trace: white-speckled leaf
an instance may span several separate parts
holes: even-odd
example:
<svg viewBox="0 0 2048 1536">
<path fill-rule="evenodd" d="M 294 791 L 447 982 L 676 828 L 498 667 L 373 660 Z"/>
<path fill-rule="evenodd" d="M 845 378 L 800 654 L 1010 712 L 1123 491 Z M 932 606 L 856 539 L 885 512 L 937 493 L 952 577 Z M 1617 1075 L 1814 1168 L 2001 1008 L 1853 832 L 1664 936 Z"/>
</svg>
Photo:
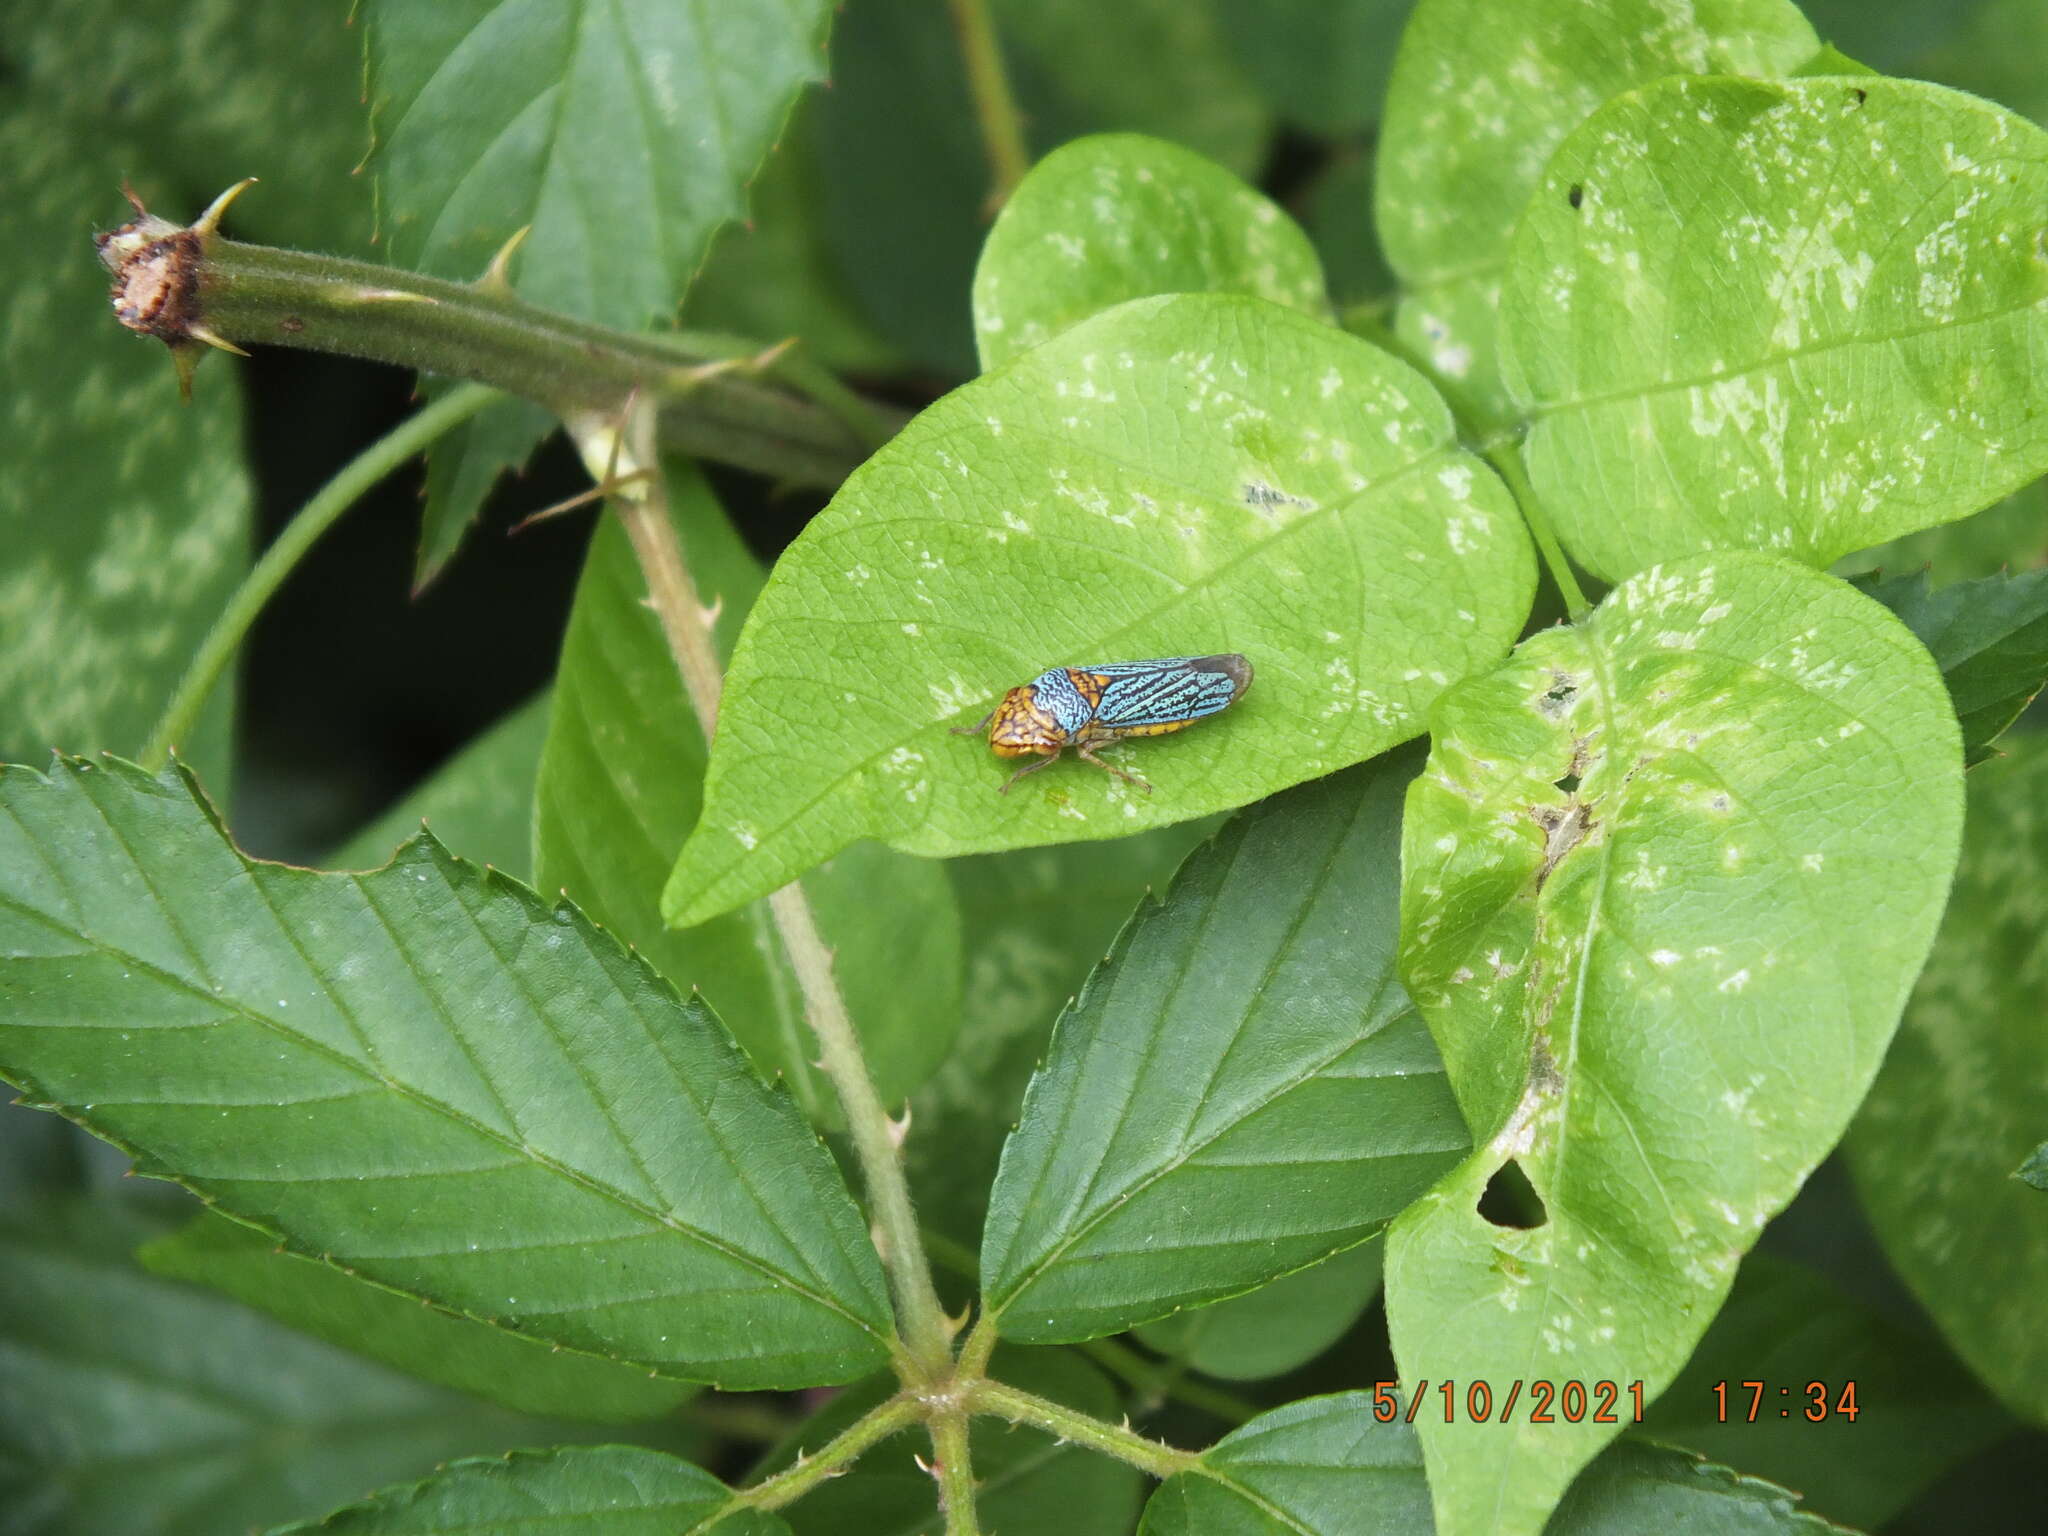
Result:
<svg viewBox="0 0 2048 1536">
<path fill-rule="evenodd" d="M 1404 291 L 1395 326 L 1401 337 L 1455 387 L 1476 416 L 1498 420 L 1512 415 L 1495 360 L 1495 319 L 1511 233 L 1551 154 L 1570 131 L 1610 97 L 1666 75 L 1711 73 L 1779 77 L 1796 71 L 1819 47 L 1811 26 L 1789 0 L 1519 0 L 1508 10 L 1496 0 L 1422 0 L 1402 37 L 1383 116 L 1376 190 L 1378 227 Z"/>
<path fill-rule="evenodd" d="M 2048 347 L 2048 133 L 2003 108 L 1935 86 L 1864 76 L 1792 82 L 1669 79 L 1605 106 L 1558 150 L 1515 237 L 1500 327 L 1506 380 L 1532 423 L 1525 449 L 1530 477 L 1573 555 L 1612 580 L 1652 562 L 1708 548 L 1767 547 L 1818 565 L 1896 535 L 1967 516 L 2048 471 L 2048 398 L 2039 360 Z"/>
<path fill-rule="evenodd" d="M 122 332 L 106 307 L 106 279 L 88 243 L 95 213 L 114 223 L 125 214 L 95 150 L 74 150 L 67 128 L 18 102 L 0 117 L 0 163 L 8 166 L 7 234 L 0 265 L 8 303 L 0 334 L 0 378 L 6 379 L 5 472 L 0 474 L 0 760 L 42 761 L 52 749 L 136 751 L 247 561 L 250 490 L 241 452 L 239 403 L 232 369 L 205 372 L 190 408 L 182 408 L 162 344 Z M 195 739 L 177 743 L 189 758 L 224 771 L 230 689 L 224 689 Z M 138 189 L 155 197 L 159 184 L 139 175 Z"/>
<path fill-rule="evenodd" d="M 1372 755 L 1414 734 L 1443 687 L 1500 656 L 1528 612 L 1533 574 L 1528 539 L 1497 479 L 1457 444 L 1448 410 L 1419 374 L 1383 352 L 1292 310 L 1240 295 L 1189 295 L 1138 300 L 1084 322 L 934 405 L 857 472 L 781 558 L 747 622 L 734 658 L 706 783 L 704 813 L 669 882 L 663 910 L 671 922 L 694 924 L 778 887 L 861 836 L 937 856 L 1118 835 L 1234 807 Z M 1251 689 L 1226 715 L 1125 752 L 1157 790 L 1147 795 L 1077 760 L 1054 765 L 999 795 L 1010 768 L 979 739 L 951 735 L 1049 666 L 1242 651 L 1257 670 Z"/>
<path fill-rule="evenodd" d="M 1410 793 L 1404 830 L 1404 977 L 1436 1036 L 1478 1150 L 1393 1224 L 1385 1270 L 1391 1332 L 1403 1381 L 1642 1380 L 1653 1397 L 1680 1369 L 1726 1292 L 1740 1257 L 1839 1137 L 1875 1073 L 1936 926 L 1957 854 L 1962 806 L 1960 732 L 1929 655 L 1890 613 L 1843 582 L 1765 553 L 1732 552 L 1650 569 L 1617 588 L 1586 623 L 1529 639 L 1503 668 L 1448 693 L 1434 715 L 1432 759 Z M 1538 1532 L 1563 1489 L 1619 1426 L 1528 1423 L 1528 1393 L 1512 1425 L 1419 1418 L 1441 1534 Z M 1489 1180 L 1512 1159 L 1541 1199 L 1548 1219 L 1528 1230 L 1492 1225 L 1476 1208 Z"/>
<path fill-rule="evenodd" d="M 1018 186 L 989 235 L 974 276 L 974 319 L 981 362 L 985 371 L 1091 315 L 1127 300 L 1166 293 L 1223 292 L 1250 294 L 1327 319 L 1328 305 L 1320 262 L 1305 233 L 1278 206 L 1220 166 L 1178 145 L 1132 133 L 1080 139 L 1045 156 Z"/>
</svg>

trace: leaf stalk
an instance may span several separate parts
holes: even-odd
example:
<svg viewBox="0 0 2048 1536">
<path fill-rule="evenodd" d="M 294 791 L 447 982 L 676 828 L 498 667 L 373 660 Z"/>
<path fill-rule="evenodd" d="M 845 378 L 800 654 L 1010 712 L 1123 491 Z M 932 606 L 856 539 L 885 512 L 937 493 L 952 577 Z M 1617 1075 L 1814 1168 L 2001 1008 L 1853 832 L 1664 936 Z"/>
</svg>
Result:
<svg viewBox="0 0 2048 1536">
<path fill-rule="evenodd" d="M 999 40 L 985 0 L 950 0 L 950 9 L 963 54 L 967 80 L 991 173 L 991 188 L 986 205 L 990 214 L 1001 207 L 1029 170 L 1031 158 L 1020 115 L 1006 73 Z"/>
<path fill-rule="evenodd" d="M 998 1381 L 986 1379 L 970 1384 L 971 1409 L 1042 1429 L 1062 1440 L 1081 1445 L 1131 1464 L 1160 1480 L 1201 1468 L 1200 1454 L 1181 1450 Z"/>
<path fill-rule="evenodd" d="M 1518 444 L 1496 443 L 1485 448 L 1485 456 L 1501 475 L 1518 505 L 1524 520 L 1565 603 L 1572 624 L 1583 622 L 1591 607 L 1558 541 L 1522 464 Z"/>
</svg>

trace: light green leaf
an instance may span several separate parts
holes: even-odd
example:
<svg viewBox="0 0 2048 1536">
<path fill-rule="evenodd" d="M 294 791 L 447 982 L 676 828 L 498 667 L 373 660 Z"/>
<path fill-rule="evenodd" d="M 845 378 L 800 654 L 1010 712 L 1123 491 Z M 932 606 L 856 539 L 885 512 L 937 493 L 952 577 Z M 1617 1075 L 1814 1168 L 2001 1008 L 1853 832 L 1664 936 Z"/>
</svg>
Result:
<svg viewBox="0 0 2048 1536">
<path fill-rule="evenodd" d="M 1376 1422 L 1371 1394 L 1356 1392 L 1302 1400 L 1261 1415 L 1209 1448 L 1200 1468 L 1162 1483 L 1147 1505 L 1140 1536 L 1307 1536 L 1369 1529 L 1383 1536 L 1430 1536 L 1434 1529 L 1417 1435 L 1405 1424 Z M 1662 1446 L 1630 1441 L 1614 1446 L 1587 1470 L 1545 1530 L 1552 1536 L 1640 1536 L 1644 1531 L 1683 1532 L 1688 1536 L 1822 1536 L 1838 1529 L 1795 1508 L 1796 1495 Z"/>
<path fill-rule="evenodd" d="M 978 345 L 984 372 L 1087 317 L 1127 300 L 1166 293 L 1215 292 L 1249 294 L 1325 319 L 1329 309 L 1320 263 L 1304 232 L 1278 206 L 1217 165 L 1166 141 L 1121 134 L 1092 136 L 1066 145 L 1043 159 L 1016 189 L 990 233 L 974 276 L 973 301 Z"/>
<path fill-rule="evenodd" d="M 871 322 L 918 363 L 948 376 L 969 376 L 976 366 L 969 297 L 976 258 L 987 232 L 991 178 L 954 28 L 936 24 L 931 0 L 866 0 L 847 8 L 835 27 L 830 90 L 821 100 L 824 225 L 839 268 Z M 1207 6 L 1176 0 L 993 0 L 989 7 L 1032 150 L 1042 153 L 1080 134 L 1132 130 L 1166 139 L 1248 177 L 1258 173 L 1272 125 L 1268 113 Z"/>
<path fill-rule="evenodd" d="M 1746 1258 L 1728 1298 L 1688 1364 L 1645 1416 L 1646 1434 L 1800 1491 L 1811 1504 L 1860 1529 L 1878 1530 L 1957 1462 L 2007 1436 L 2014 1427 L 1935 1339 L 1847 1296 L 1804 1267 L 1757 1252 Z M 1819 1419 L 1810 1383 L 1823 1383 Z M 1747 1382 L 1762 1382 L 1763 1396 L 1756 1403 Z M 1854 1416 L 1832 1411 L 1846 1403 Z"/>
<path fill-rule="evenodd" d="M 1350 1329 L 1379 1291 L 1384 1243 L 1376 1238 L 1239 1296 L 1136 1329 L 1141 1340 L 1149 1347 L 1207 1375 L 1228 1380 L 1255 1380 L 1283 1374 L 1317 1357 Z"/>
<path fill-rule="evenodd" d="M 1137 1517 L 1144 1479 L 1135 1469 L 1037 1431 L 984 1416 L 974 1420 L 970 1433 L 980 1529 L 1001 1536 L 1126 1536 Z M 922 1427 L 886 1439 L 867 1452 L 855 1467 L 786 1508 L 786 1516 L 798 1536 L 939 1536 L 946 1524 L 936 1507 L 934 1479 L 912 1459 L 931 1455 L 931 1442 Z M 1115 1391 L 1099 1370 L 1069 1351 L 998 1349 L 991 1370 L 998 1379 L 1100 1419 L 1115 1420 L 1122 1411 Z M 754 1471 L 757 1478 L 788 1466 L 801 1451 L 816 1449 L 899 1389 L 894 1379 L 879 1377 L 851 1386 L 803 1424 Z"/>
<path fill-rule="evenodd" d="M 1398 37 L 1415 0 L 1211 0 L 1221 27 L 1272 109 L 1283 119 L 1327 138 L 1351 135 L 1371 128 L 1378 120 Z"/>
<path fill-rule="evenodd" d="M 1147 890 L 1163 887 L 1188 852 L 1216 829 L 1206 818 L 1111 842 L 1061 845 L 952 860 L 945 865 L 960 907 L 967 969 L 957 1047 L 911 1101 L 915 1132 L 904 1142 L 904 1156 L 921 1222 L 958 1246 L 970 1279 L 1003 1143 L 1017 1118 L 1030 1077 L 1042 1061 L 1056 1016 L 1113 944 L 1117 934 Z"/>
<path fill-rule="evenodd" d="M 320 1511 L 383 1481 L 423 1475 L 445 1459 L 589 1434 L 590 1429 L 503 1412 L 403 1376 L 293 1331 L 226 1299 L 141 1272 L 127 1250 L 155 1230 L 118 1201 L 78 1199 L 0 1215 L 0 1521 L 13 1536 L 221 1536 Z"/>
<path fill-rule="evenodd" d="M 0 113 L 0 162 L 9 166 L 8 231 L 0 268 L 8 298 L 8 321 L 0 330 L 0 375 L 9 381 L 6 473 L 0 479 L 0 727 L 0 759 L 40 758 L 54 748 L 137 750 L 245 565 L 251 492 L 241 453 L 239 401 L 228 369 L 204 380 L 192 408 L 180 409 L 169 361 L 160 345 L 123 332 L 107 310 L 105 275 L 91 258 L 89 220 L 114 213 L 113 184 L 58 118 L 22 105 Z M 199 731 L 179 749 L 225 777 L 231 695 L 225 688 Z M 153 198 L 161 184 L 141 174 L 137 188 Z"/>
<path fill-rule="evenodd" d="M 427 823 L 439 840 L 473 863 L 487 863 L 522 880 L 529 875 L 535 781 L 549 720 L 549 695 L 543 692 L 501 719 L 389 809 L 321 861 L 330 868 L 372 868 L 390 859 L 396 847 Z"/>
<path fill-rule="evenodd" d="M 1967 516 L 2048 471 L 2048 413 L 2032 358 L 2048 341 L 2048 277 L 2039 212 L 2048 199 L 2048 133 L 1979 99 L 1913 82 L 1860 77 L 1783 82 L 1669 79 L 1610 103 L 1558 149 L 1515 236 L 1500 325 L 1505 378 L 1533 422 L 1524 450 L 1532 481 L 1570 551 L 1598 575 L 1616 579 L 1657 560 L 1715 547 L 1769 547 L 1817 564 L 1902 533 Z"/>
<path fill-rule="evenodd" d="M 1996 756 L 1991 747 L 2048 681 L 2048 570 L 1932 588 L 1926 572 L 1863 584 L 1870 595 L 1890 608 L 1931 651 L 1950 691 L 1963 733 L 1967 767 Z"/>
<path fill-rule="evenodd" d="M 1860 1195 L 1889 1258 L 1963 1360 L 2015 1413 L 2048 1424 L 2048 1202 L 2013 1175 L 2048 1125 L 2048 1081 L 2041 1072 L 2041 995 L 2048 982 L 2048 738 L 2029 733 L 2010 739 L 2011 755 L 1972 774 L 1966 848 L 1949 914 L 1899 1035 L 1848 1141 L 1848 1153 Z"/>
<path fill-rule="evenodd" d="M 204 1213 L 178 1231 L 143 1246 L 137 1257 L 149 1272 L 220 1291 L 293 1327 L 412 1375 L 519 1411 L 601 1422 L 630 1423 L 668 1413 L 692 1393 L 685 1385 L 650 1378 L 645 1369 L 549 1348 L 519 1335 L 423 1307 L 417 1301 L 353 1278 L 340 1268 L 289 1254 L 266 1235 L 214 1213 Z"/>
<path fill-rule="evenodd" d="M 630 943 L 681 990 L 700 989 L 764 1074 L 784 1076 L 811 1117 L 836 1123 L 837 1103 L 820 1071 L 798 988 L 764 900 L 690 930 L 669 930 L 658 912 L 662 881 L 700 809 L 705 747 L 623 528 L 608 520 L 593 542 L 566 634 L 535 806 L 534 832 L 539 886 L 566 891 L 590 917 Z M 940 866 L 861 843 L 805 878 L 822 932 L 837 952 L 837 974 L 884 1102 L 899 1102 L 944 1059 L 959 1024 L 962 962 L 959 919 L 950 887 Z M 676 523 L 705 601 L 719 604 L 721 649 L 728 649 L 764 578 L 699 473 L 677 462 L 668 476 Z"/>
<path fill-rule="evenodd" d="M 1925 567 L 1937 585 L 1992 576 L 2008 569 L 2030 570 L 2048 563 L 2048 480 L 2038 480 L 1995 505 L 1963 519 L 1895 539 L 1844 558 L 1835 569 L 1844 575 L 1875 568 L 1890 573 L 1907 573 Z"/>
<path fill-rule="evenodd" d="M 1183 867 L 1164 901 L 1142 909 L 1056 1030 L 1050 1059 L 1033 1083 L 997 1179 L 981 1256 L 985 1306 L 1006 1338 L 1042 1343 L 1098 1336 L 1238 1293 L 1366 1239 L 1440 1175 L 1470 1145 L 1422 1021 L 1394 976 L 1400 797 L 1419 759 L 1411 752 L 1307 786 L 1242 814 Z"/>
<path fill-rule="evenodd" d="M 513 1453 L 501 1459 L 461 1461 L 412 1486 L 389 1489 L 322 1519 L 278 1529 L 272 1536 L 469 1536 L 481 1532 L 518 1530 L 524 1536 L 674 1536 L 679 1532 L 723 1536 L 788 1536 L 789 1526 L 777 1516 L 741 1507 L 721 1518 L 732 1502 L 732 1491 L 703 1469 L 672 1456 L 633 1447 L 599 1446 Z"/>
<path fill-rule="evenodd" d="M 1403 843 L 1403 977 L 1430 1023 L 1479 1150 L 1392 1226 L 1385 1277 L 1393 1347 L 1404 1380 L 1643 1380 L 1652 1397 L 1674 1377 L 1725 1294 L 1741 1256 L 1837 1140 L 1875 1073 L 1936 926 L 1956 856 L 1962 805 L 1960 743 L 1952 709 L 1929 655 L 1888 612 L 1844 583 L 1771 555 L 1732 552 L 1650 569 L 1614 590 L 1585 625 L 1535 635 L 1506 666 L 1449 693 L 1432 719 L 1433 755 L 1407 801 Z M 1592 1424 L 1442 1423 L 1430 1415 L 1420 1422 L 1442 1534 L 1536 1532 L 1574 1474 L 1616 1430 Z M 1490 1180 L 1512 1160 L 1548 1212 L 1532 1229 L 1495 1226 L 1476 1208 Z"/>
<path fill-rule="evenodd" d="M 2014 1175 L 2037 1189 L 2048 1190 L 2048 1141 L 2033 1150 Z"/>
<path fill-rule="evenodd" d="M 1501 653 L 1529 608 L 1533 571 L 1527 537 L 1501 485 L 1457 444 L 1447 409 L 1417 374 L 1385 353 L 1286 308 L 1234 295 L 1189 295 L 1135 301 L 1082 323 L 931 407 L 857 472 L 779 561 L 734 656 L 700 820 L 663 897 L 670 921 L 693 924 L 771 890 L 863 835 L 918 854 L 946 854 L 1115 836 L 1236 806 L 1380 752 L 1411 735 L 1441 689 Z M 1047 667 L 1227 650 L 1248 655 L 1258 679 L 1229 715 L 1129 755 L 1158 788 L 1150 795 L 1072 761 L 999 795 L 1007 771 L 982 742 L 952 735 Z"/>
<path fill-rule="evenodd" d="M 21 768 L 0 772 L 0 1073 L 136 1156 L 143 1172 L 176 1179 L 233 1214 L 374 1281 L 506 1328 L 681 1377 L 744 1386 L 793 1386 L 853 1378 L 884 1358 L 889 1313 L 878 1262 L 837 1172 L 790 1100 L 763 1087 L 707 1008 L 680 1000 L 650 970 L 566 905 L 552 909 L 509 878 L 463 864 L 423 834 L 382 871 L 335 876 L 249 861 L 227 842 L 187 782 L 61 759 L 49 779 Z"/>
<path fill-rule="evenodd" d="M 1791 0 L 1708 0 L 1679 7 L 1656 0 L 1518 0 L 1510 19 L 1494 0 L 1421 0 L 1404 33 L 1390 83 L 1380 139 L 1376 221 L 1404 294 L 1396 321 L 1398 336 L 1452 386 L 1481 422 L 1510 420 L 1514 413 L 1499 374 L 1495 328 L 1511 233 L 1559 142 L 1607 99 L 1668 74 L 1786 75 L 1796 70 L 1820 44 Z"/>
</svg>

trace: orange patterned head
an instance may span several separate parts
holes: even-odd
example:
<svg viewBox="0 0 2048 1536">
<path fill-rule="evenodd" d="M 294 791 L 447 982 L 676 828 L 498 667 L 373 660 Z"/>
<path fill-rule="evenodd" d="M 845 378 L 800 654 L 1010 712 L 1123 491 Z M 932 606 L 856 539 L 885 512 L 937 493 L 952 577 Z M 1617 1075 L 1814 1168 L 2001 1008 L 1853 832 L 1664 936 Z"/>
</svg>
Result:
<svg viewBox="0 0 2048 1536">
<path fill-rule="evenodd" d="M 1052 716 L 1037 704 L 1035 685 L 1026 685 L 1010 689 L 997 706 L 990 725 L 989 744 L 994 754 L 1001 757 L 1021 757 L 1035 755 L 1057 755 L 1070 741 Z"/>
</svg>

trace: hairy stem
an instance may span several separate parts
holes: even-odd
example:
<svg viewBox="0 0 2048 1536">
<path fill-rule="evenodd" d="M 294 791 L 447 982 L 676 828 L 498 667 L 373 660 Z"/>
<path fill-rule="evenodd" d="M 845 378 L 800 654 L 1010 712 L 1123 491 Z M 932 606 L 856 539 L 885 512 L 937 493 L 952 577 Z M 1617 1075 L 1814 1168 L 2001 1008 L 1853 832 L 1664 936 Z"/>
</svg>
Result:
<svg viewBox="0 0 2048 1536">
<path fill-rule="evenodd" d="M 922 1405 L 908 1393 L 899 1395 L 878 1406 L 816 1452 L 799 1458 L 794 1465 L 748 1488 L 737 1491 L 731 1502 L 705 1526 L 713 1526 L 729 1511 L 736 1508 L 777 1509 L 803 1496 L 821 1483 L 841 1474 L 854 1460 L 881 1441 L 913 1425 L 923 1414 Z"/>
<path fill-rule="evenodd" d="M 915 1376 L 936 1381 L 951 1369 L 950 1329 L 935 1290 L 889 1117 L 877 1093 L 807 897 L 798 883 L 771 894 L 770 908 L 805 1000 L 807 1019 L 820 1046 L 820 1064 L 838 1095 L 863 1173 L 881 1257 L 889 1274 L 899 1327 Z M 616 487 L 612 496 L 648 586 L 650 600 L 707 741 L 714 737 L 723 674 L 713 645 L 710 614 L 702 604 L 669 517 L 649 409 L 630 410 L 624 433 L 604 417 L 572 416 L 567 424 L 593 474 L 605 480 L 632 473 L 641 477 Z"/>
<path fill-rule="evenodd" d="M 344 466 L 306 504 L 257 560 L 204 638 L 137 760 L 152 773 L 161 769 L 174 748 L 189 735 L 208 698 L 257 617 L 312 546 L 371 488 L 443 435 L 500 397 L 498 391 L 477 384 L 458 388 L 419 410 Z"/>
<path fill-rule="evenodd" d="M 938 1485 L 940 1507 L 944 1515 L 946 1536 L 980 1536 L 971 1457 L 969 1413 L 956 1408 L 933 1415 L 929 1427 L 934 1450 L 933 1475 Z"/>
<path fill-rule="evenodd" d="M 1000 45 L 985 0 L 949 0 L 963 55 L 967 80 L 991 173 L 990 210 L 1000 207 L 1028 171 L 1031 163 L 1022 123 L 1003 64 Z"/>
<path fill-rule="evenodd" d="M 1071 1443 L 1078 1444 L 1129 1463 L 1160 1479 L 1200 1467 L 1200 1455 L 1173 1447 L 1000 1382 L 985 1379 L 968 1385 L 972 1410 L 994 1414 L 1016 1423 L 1033 1425 Z"/>
<path fill-rule="evenodd" d="M 1585 596 L 1524 470 L 1518 448 L 1511 444 L 1501 443 L 1487 447 L 1486 457 L 1501 475 L 1515 499 L 1545 563 L 1565 602 L 1570 619 L 1575 625 L 1583 620 L 1591 607 Z"/>
</svg>

